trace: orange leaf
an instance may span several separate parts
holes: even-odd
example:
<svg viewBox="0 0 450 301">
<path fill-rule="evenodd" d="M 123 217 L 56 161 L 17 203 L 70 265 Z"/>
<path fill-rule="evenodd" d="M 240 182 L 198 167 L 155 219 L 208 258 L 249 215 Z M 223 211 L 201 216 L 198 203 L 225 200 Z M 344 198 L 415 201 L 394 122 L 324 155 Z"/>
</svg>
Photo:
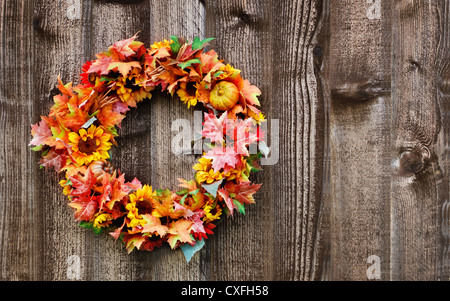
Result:
<svg viewBox="0 0 450 301">
<path fill-rule="evenodd" d="M 183 243 L 187 243 L 192 244 L 194 241 L 192 236 L 190 233 L 193 222 L 183 219 L 177 220 L 179 221 L 174 222 L 170 225 L 170 229 L 168 231 L 169 236 L 168 238 L 168 242 L 170 245 L 173 250 L 178 242 Z"/>
</svg>

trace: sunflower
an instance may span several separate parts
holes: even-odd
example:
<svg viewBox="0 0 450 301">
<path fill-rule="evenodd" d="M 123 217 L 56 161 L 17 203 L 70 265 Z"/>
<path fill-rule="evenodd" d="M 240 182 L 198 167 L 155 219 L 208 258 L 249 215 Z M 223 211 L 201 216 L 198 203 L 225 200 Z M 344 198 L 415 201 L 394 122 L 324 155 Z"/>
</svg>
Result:
<svg viewBox="0 0 450 301">
<path fill-rule="evenodd" d="M 200 163 L 195 164 L 193 167 L 194 170 L 197 170 L 196 177 L 198 182 L 200 183 L 205 182 L 209 184 L 210 184 L 214 182 L 223 178 L 223 176 L 221 172 L 216 172 L 211 168 L 212 160 L 202 157 L 197 161 Z"/>
<path fill-rule="evenodd" d="M 151 214 L 155 206 L 154 200 L 152 198 L 156 193 L 152 191 L 152 187 L 148 185 L 144 185 L 142 188 L 137 190 L 133 193 L 129 195 L 129 202 L 125 208 L 127 211 L 127 218 L 130 220 L 127 224 L 128 227 L 133 228 L 138 226 L 143 227 L 147 222 L 143 219 L 142 214 Z"/>
<path fill-rule="evenodd" d="M 213 202 L 208 202 L 208 203 L 203 209 L 203 210 L 205 214 L 203 218 L 203 220 L 205 223 L 209 223 L 218 219 L 220 219 L 220 215 L 222 214 L 222 210 L 218 204 Z"/>
<path fill-rule="evenodd" d="M 231 65 L 227 64 L 227 65 L 220 68 L 218 73 L 219 75 L 215 78 L 218 80 L 222 80 L 233 76 L 240 73 L 241 71 L 238 69 L 233 68 Z"/>
<path fill-rule="evenodd" d="M 177 93 L 180 98 L 180 100 L 187 104 L 188 108 L 197 105 L 198 100 L 197 95 L 197 91 L 196 84 L 195 82 L 191 82 L 185 83 L 187 82 L 183 82 L 180 84 L 180 88 L 177 92 Z"/>
<path fill-rule="evenodd" d="M 107 213 L 97 213 L 94 219 L 93 223 L 94 227 L 100 228 L 109 226 L 112 223 L 113 217 L 111 214 Z"/>
<path fill-rule="evenodd" d="M 111 138 L 110 134 L 106 133 L 102 127 L 96 127 L 95 125 L 91 125 L 88 130 L 84 129 L 85 128 L 80 129 L 78 133 L 74 132 L 70 132 L 68 136 L 73 151 L 72 155 L 75 159 L 78 165 L 87 165 L 92 161 L 108 159 L 110 158 L 108 151 L 111 147 L 112 143 L 108 142 Z"/>
<path fill-rule="evenodd" d="M 162 48 L 170 48 L 170 44 L 174 43 L 174 41 L 173 40 L 169 41 L 168 42 L 165 38 L 164 41 L 156 42 L 155 43 L 151 45 L 151 50 L 156 50 Z"/>
<path fill-rule="evenodd" d="M 141 75 L 135 67 L 128 76 L 124 77 L 123 76 L 117 79 L 116 83 L 112 89 L 115 90 L 121 101 L 125 103 L 130 106 L 135 107 L 137 103 L 147 98 L 151 98 L 151 92 L 155 87 L 145 85 L 145 80 L 141 78 Z"/>
</svg>

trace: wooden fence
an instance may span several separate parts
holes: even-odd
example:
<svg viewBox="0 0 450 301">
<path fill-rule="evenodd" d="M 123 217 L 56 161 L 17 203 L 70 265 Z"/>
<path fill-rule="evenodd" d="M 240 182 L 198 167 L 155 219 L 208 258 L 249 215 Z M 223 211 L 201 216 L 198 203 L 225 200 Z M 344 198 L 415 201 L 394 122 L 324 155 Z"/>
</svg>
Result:
<svg viewBox="0 0 450 301">
<path fill-rule="evenodd" d="M 109 1 L 103 0 L 1 0 L 0 9 L 0 280 L 68 280 L 70 264 L 80 265 L 79 280 L 446 280 L 450 277 L 449 135 L 450 131 L 450 2 L 446 0 L 161 0 Z M 201 251 L 188 264 L 181 253 L 164 247 L 154 252 L 133 252 L 128 256 L 123 246 L 106 235 L 97 235 L 78 226 L 58 184 L 58 174 L 38 169 L 39 154 L 30 151 L 30 125 L 48 113 L 58 74 L 66 82 L 77 81 L 81 65 L 116 41 L 130 37 L 137 32 L 146 45 L 173 35 L 215 37 L 212 46 L 223 59 L 242 70 L 243 75 L 262 90 L 261 105 L 269 120 L 279 119 L 279 161 L 255 176 L 254 181 L 263 184 L 246 216 L 236 216 L 223 222 Z M 193 119 L 192 113 L 177 101 L 156 93 L 151 101 L 143 103 L 124 120 L 118 149 L 114 149 L 113 162 L 122 171 L 156 187 L 175 187 L 178 177 L 192 178 L 193 155 L 175 156 L 170 149 L 171 136 L 166 133 L 175 118 Z"/>
</svg>

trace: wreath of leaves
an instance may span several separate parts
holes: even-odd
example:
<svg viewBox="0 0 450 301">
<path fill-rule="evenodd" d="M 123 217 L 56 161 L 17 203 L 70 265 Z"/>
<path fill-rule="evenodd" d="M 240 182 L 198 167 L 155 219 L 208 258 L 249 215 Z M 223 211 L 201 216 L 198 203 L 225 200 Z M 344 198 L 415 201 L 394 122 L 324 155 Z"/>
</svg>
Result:
<svg viewBox="0 0 450 301">
<path fill-rule="evenodd" d="M 260 90 L 241 77 L 240 71 L 218 59 L 218 55 L 214 50 L 204 51 L 213 38 L 202 40 L 196 37 L 190 42 L 176 36 L 156 43 L 147 48 L 135 36 L 116 43 L 103 52 L 96 55 L 96 59 L 85 63 L 82 68 L 80 84 L 74 87 L 72 83 L 64 84 L 58 76 L 59 94 L 53 97 L 54 103 L 48 116 L 41 116 L 41 121 L 31 126 L 32 139 L 30 143 L 33 151 L 42 151 L 41 168 L 54 169 L 64 175 L 60 183 L 77 220 L 82 227 L 91 229 L 97 234 L 106 232 L 124 243 L 129 253 L 134 249 L 151 251 L 167 242 L 173 250 L 180 246 L 188 261 L 202 246 L 223 216 L 232 216 L 235 211 L 245 214 L 245 205 L 254 203 L 254 195 L 262 185 L 250 182 L 250 173 L 261 170 L 259 162 L 262 155 L 267 155 L 268 149 L 264 142 L 264 133 L 259 127 L 266 119 L 258 108 Z M 139 180 L 125 181 L 125 175 L 111 165 L 110 150 L 113 145 L 117 146 L 115 138 L 127 111 L 136 107 L 139 102 L 150 100 L 155 89 L 178 95 L 180 100 L 190 108 L 200 103 L 206 108 L 201 136 L 207 148 L 194 166 L 195 176 L 193 180 L 180 179 L 179 190 L 160 189 L 154 190 L 150 185 L 143 185 Z M 211 93 L 218 83 L 230 88 L 229 95 L 234 100 L 225 112 L 215 108 Z M 259 151 L 252 154 L 248 150 L 255 144 L 259 144 Z"/>
</svg>

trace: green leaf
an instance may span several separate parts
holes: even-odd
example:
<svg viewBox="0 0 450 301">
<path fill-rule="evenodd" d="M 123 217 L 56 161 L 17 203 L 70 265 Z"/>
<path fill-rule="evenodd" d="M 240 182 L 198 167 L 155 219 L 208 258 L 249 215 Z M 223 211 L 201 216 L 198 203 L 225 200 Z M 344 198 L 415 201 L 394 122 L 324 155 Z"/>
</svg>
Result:
<svg viewBox="0 0 450 301">
<path fill-rule="evenodd" d="M 256 154 L 254 154 L 250 156 L 246 159 L 247 165 L 248 168 L 250 172 L 255 172 L 263 170 L 258 162 L 261 158 L 263 153 L 259 152 Z"/>
<path fill-rule="evenodd" d="M 233 202 L 236 207 L 238 211 L 239 212 L 245 215 L 245 208 L 244 204 L 243 204 L 236 200 L 233 200 Z"/>
<path fill-rule="evenodd" d="M 104 75 L 100 77 L 100 81 L 103 82 L 105 81 L 108 82 L 116 80 L 118 78 L 116 78 L 105 76 Z"/>
<path fill-rule="evenodd" d="M 179 38 L 176 36 L 172 36 L 174 35 L 170 36 L 170 37 L 173 42 L 173 43 L 170 44 L 171 49 L 174 54 L 177 54 L 181 48 L 182 46 L 179 41 Z"/>
<path fill-rule="evenodd" d="M 187 188 L 183 189 L 179 191 L 176 192 L 176 194 L 182 196 L 180 195 L 184 195 L 188 193 L 190 191 L 188 190 L 190 189 Z"/>
<path fill-rule="evenodd" d="M 206 44 L 215 39 L 216 38 L 209 38 L 202 41 L 197 37 L 195 37 L 192 44 L 192 49 L 195 50 L 203 48 L 207 45 Z"/>
<path fill-rule="evenodd" d="M 41 144 L 41 145 L 36 146 L 32 148 L 31 149 L 31 150 L 36 151 L 41 151 L 43 149 L 44 145 Z"/>
<path fill-rule="evenodd" d="M 95 234 L 100 234 L 104 231 L 103 230 L 102 228 L 94 227 L 94 225 L 92 223 L 84 221 L 82 221 L 79 223 L 79 227 L 80 226 L 87 229 L 92 229 Z"/>
<path fill-rule="evenodd" d="M 195 58 L 193 59 L 192 59 L 183 63 L 179 63 L 178 66 L 182 69 L 184 69 L 191 66 L 192 64 L 197 63 L 201 63 L 200 59 L 196 58 Z"/>
</svg>

